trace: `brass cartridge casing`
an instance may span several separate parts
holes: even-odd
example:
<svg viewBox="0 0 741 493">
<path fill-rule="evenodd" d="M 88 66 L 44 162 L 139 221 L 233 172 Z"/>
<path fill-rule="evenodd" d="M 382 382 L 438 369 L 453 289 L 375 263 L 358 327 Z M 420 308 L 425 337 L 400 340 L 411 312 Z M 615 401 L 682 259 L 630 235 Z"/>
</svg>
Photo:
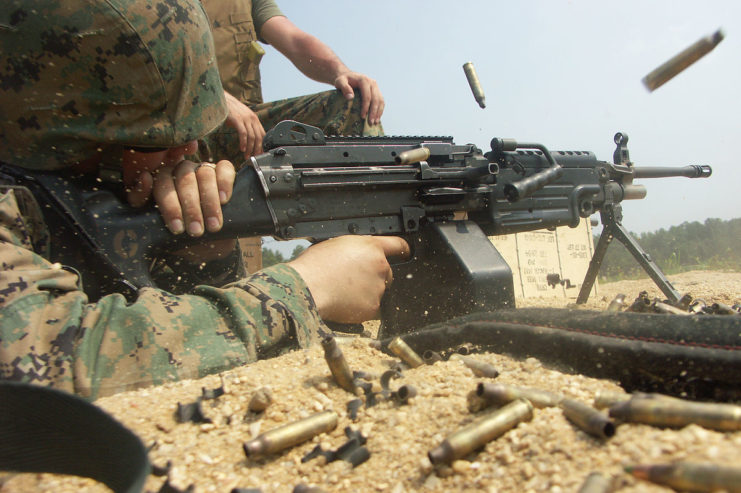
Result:
<svg viewBox="0 0 741 493">
<path fill-rule="evenodd" d="M 605 414 L 587 405 L 572 399 L 563 399 L 559 404 L 568 420 L 587 433 L 603 439 L 612 437 L 615 433 L 615 425 Z"/>
<path fill-rule="evenodd" d="M 422 354 L 422 358 L 425 363 L 429 365 L 433 364 L 436 362 L 444 360 L 442 356 L 439 352 L 427 350 Z"/>
<path fill-rule="evenodd" d="M 607 309 L 608 312 L 617 312 L 621 311 L 624 307 L 625 303 L 625 294 L 618 294 L 610 303 Z"/>
<path fill-rule="evenodd" d="M 624 422 L 639 423 L 657 426 L 672 427 L 683 427 L 689 424 L 696 424 L 705 428 L 721 431 L 736 431 L 741 430 L 741 406 L 729 404 L 709 403 L 700 403 L 674 398 L 634 398 L 629 401 L 616 404 L 610 408 L 609 415 Z"/>
<path fill-rule="evenodd" d="M 493 410 L 461 429 L 447 437 L 440 445 L 429 452 L 428 457 L 432 464 L 448 464 L 469 454 L 518 425 L 520 422 L 532 420 L 533 414 L 533 405 L 525 399 L 518 399 L 500 408 Z"/>
<path fill-rule="evenodd" d="M 609 408 L 618 403 L 628 401 L 632 396 L 629 394 L 621 392 L 599 391 L 595 396 L 593 402 L 593 406 L 598 409 L 602 409 Z"/>
<path fill-rule="evenodd" d="M 417 394 L 417 389 L 411 385 L 408 384 L 401 386 L 397 389 L 396 394 L 401 402 L 405 403 L 411 398 L 415 397 Z"/>
<path fill-rule="evenodd" d="M 324 350 L 325 357 L 335 382 L 342 388 L 354 394 L 356 386 L 354 382 L 353 375 L 342 352 L 333 336 L 327 336 L 322 341 L 322 346 Z"/>
<path fill-rule="evenodd" d="M 661 313 L 681 315 L 691 315 L 689 311 L 681 309 L 663 302 L 655 301 L 654 304 L 654 308 L 656 312 Z"/>
<path fill-rule="evenodd" d="M 702 38 L 652 71 L 641 80 L 649 91 L 653 91 L 668 81 L 705 55 L 715 48 L 724 38 L 723 32 L 719 30 L 708 36 Z"/>
<path fill-rule="evenodd" d="M 485 95 L 476 72 L 474 66 L 472 62 L 468 62 L 463 65 L 463 69 L 467 79 L 472 92 L 476 101 L 482 109 L 486 107 L 485 100 Z"/>
<path fill-rule="evenodd" d="M 741 492 L 741 469 L 708 463 L 675 462 L 671 464 L 641 465 L 631 466 L 624 468 L 627 472 L 638 478 L 670 487 L 676 490 L 683 491 L 709 492 L 714 491 Z"/>
<path fill-rule="evenodd" d="M 262 387 L 253 394 L 248 405 L 248 410 L 252 412 L 259 413 L 265 411 L 270 405 L 273 401 L 273 395 L 271 390 L 267 387 Z"/>
<path fill-rule="evenodd" d="M 612 477 L 607 477 L 599 472 L 592 472 L 587 477 L 578 491 L 578 493 L 609 493 L 613 491 L 614 487 L 614 482 Z"/>
<path fill-rule="evenodd" d="M 677 400 L 681 401 L 682 400 L 671 396 L 657 393 L 650 393 L 636 392 L 631 394 L 619 392 L 604 392 L 600 391 L 596 395 L 593 402 L 593 406 L 598 409 L 610 408 L 610 407 L 621 402 L 626 402 L 632 399 L 658 399 Z"/>
<path fill-rule="evenodd" d="M 540 389 L 516 387 L 503 384 L 487 383 L 479 383 L 476 390 L 478 396 L 484 399 L 492 405 L 502 405 L 519 398 L 524 398 L 531 402 L 533 406 L 538 408 L 558 406 L 563 399 L 562 395 Z"/>
<path fill-rule="evenodd" d="M 402 165 L 409 164 L 417 163 L 422 161 L 426 161 L 430 157 L 431 153 L 429 148 L 424 147 L 421 147 L 402 152 L 395 158 L 395 162 Z"/>
<path fill-rule="evenodd" d="M 496 378 L 499 374 L 498 370 L 494 366 L 471 357 L 462 355 L 458 353 L 454 353 L 448 358 L 451 360 L 458 360 L 463 362 L 475 375 L 479 377 Z"/>
<path fill-rule="evenodd" d="M 711 309 L 714 314 L 735 315 L 741 314 L 731 306 L 718 302 L 716 302 L 711 305 Z"/>
<path fill-rule="evenodd" d="M 412 368 L 416 368 L 425 364 L 420 356 L 404 341 L 399 337 L 397 337 L 388 344 L 388 349 L 401 359 Z"/>
<path fill-rule="evenodd" d="M 248 457 L 273 454 L 308 440 L 319 434 L 333 430 L 337 426 L 338 416 L 335 411 L 328 410 L 265 432 L 254 439 L 244 443 L 243 448 L 245 453 Z"/>
</svg>

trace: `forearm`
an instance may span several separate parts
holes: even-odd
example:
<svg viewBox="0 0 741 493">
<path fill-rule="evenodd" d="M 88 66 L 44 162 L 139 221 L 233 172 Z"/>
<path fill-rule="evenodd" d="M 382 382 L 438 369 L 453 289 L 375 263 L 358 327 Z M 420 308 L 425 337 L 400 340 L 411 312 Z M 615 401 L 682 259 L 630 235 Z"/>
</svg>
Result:
<svg viewBox="0 0 741 493">
<path fill-rule="evenodd" d="M 0 271 L 0 285 L 8 287 L 7 294 L 0 302 L 0 378 L 56 387 L 92 399 L 126 390 L 187 378 L 195 378 L 251 362 L 259 358 L 277 354 L 280 350 L 308 345 L 323 326 L 306 285 L 295 270 L 284 264 L 269 268 L 221 289 L 205 286 L 198 286 L 191 295 L 177 296 L 158 289 L 147 288 L 140 291 L 136 302 L 130 304 L 122 295 L 109 295 L 94 303 L 89 303 L 84 293 L 77 288 L 77 276 L 48 262 L 30 250 L 7 240 L 13 235 L 0 226 L 0 253 L 14 268 Z"/>
<path fill-rule="evenodd" d="M 295 45 L 294 50 L 283 54 L 305 75 L 316 81 L 333 85 L 337 77 L 350 71 L 349 69 L 329 47 L 314 36 L 305 33 Z"/>
<path fill-rule="evenodd" d="M 296 27 L 291 21 L 284 17 L 273 17 L 264 24 L 261 31 L 261 36 L 286 57 L 304 74 L 308 77 L 319 82 L 334 84 L 335 79 L 340 75 L 349 72 L 348 68 L 328 46 L 316 37 Z"/>
</svg>

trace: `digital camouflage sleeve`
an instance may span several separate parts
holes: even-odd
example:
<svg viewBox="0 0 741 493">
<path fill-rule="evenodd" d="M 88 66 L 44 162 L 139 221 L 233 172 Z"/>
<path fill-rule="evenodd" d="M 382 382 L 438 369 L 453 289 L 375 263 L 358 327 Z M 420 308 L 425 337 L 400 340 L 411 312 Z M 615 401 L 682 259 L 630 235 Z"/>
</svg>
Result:
<svg viewBox="0 0 741 493">
<path fill-rule="evenodd" d="M 48 232 L 33 196 L 24 188 L 5 189 L 0 194 L 0 335 L 0 378 L 56 387 L 92 399 L 126 390 L 187 378 L 196 378 L 277 354 L 287 349 L 306 346 L 327 330 L 319 317 L 308 289 L 299 275 L 290 267 L 284 264 L 271 267 L 221 289 L 205 286 L 198 286 L 191 295 L 177 296 L 158 289 L 142 289 L 136 302 L 129 304 L 122 295 L 110 295 L 91 305 L 78 286 L 78 276 L 72 271 L 43 258 L 48 246 Z"/>
</svg>

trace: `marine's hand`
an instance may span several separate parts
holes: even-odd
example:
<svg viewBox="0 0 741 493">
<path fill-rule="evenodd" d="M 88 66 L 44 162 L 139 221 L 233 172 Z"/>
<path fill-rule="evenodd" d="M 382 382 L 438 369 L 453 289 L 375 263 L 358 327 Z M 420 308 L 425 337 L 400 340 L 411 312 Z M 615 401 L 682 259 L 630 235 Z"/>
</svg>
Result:
<svg viewBox="0 0 741 493">
<path fill-rule="evenodd" d="M 186 231 L 190 236 L 199 237 L 206 231 L 213 232 L 219 231 L 223 225 L 221 205 L 226 203 L 231 198 L 236 172 L 231 162 L 223 160 L 216 164 L 206 163 L 197 164 L 186 159 L 173 166 L 166 166 L 158 170 L 154 176 L 153 197 L 167 226 L 175 235 Z"/>
<path fill-rule="evenodd" d="M 264 129 L 258 118 L 257 114 L 228 92 L 224 91 L 228 109 L 228 115 L 225 124 L 235 129 L 239 137 L 240 146 L 240 150 L 244 153 L 246 158 L 262 153 L 262 144 L 265 133 Z"/>
<path fill-rule="evenodd" d="M 364 118 L 368 117 L 368 123 L 372 125 L 379 124 L 385 107 L 385 103 L 381 92 L 376 81 L 366 75 L 350 71 L 339 75 L 334 81 L 335 87 L 343 93 L 348 100 L 353 99 L 354 95 L 354 89 L 359 89 L 362 96 L 361 117 Z"/>
<path fill-rule="evenodd" d="M 409 258 L 410 247 L 404 239 L 396 237 L 343 236 L 315 244 L 302 253 L 299 257 L 289 263 L 304 279 L 314 299 L 321 317 L 326 320 L 344 323 L 357 323 L 375 318 L 379 312 L 381 298 L 387 285 L 393 280 L 392 272 L 387 257 Z"/>
</svg>

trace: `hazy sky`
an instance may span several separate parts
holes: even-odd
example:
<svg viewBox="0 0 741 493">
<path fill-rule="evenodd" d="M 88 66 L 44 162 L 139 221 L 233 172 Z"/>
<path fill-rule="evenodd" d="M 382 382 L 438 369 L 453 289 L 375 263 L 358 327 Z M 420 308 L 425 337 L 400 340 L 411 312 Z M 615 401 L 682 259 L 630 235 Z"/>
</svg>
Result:
<svg viewBox="0 0 741 493">
<path fill-rule="evenodd" d="M 645 200 L 624 202 L 624 223 L 632 232 L 643 232 L 711 217 L 725 219 L 741 217 L 741 161 L 738 150 L 741 129 L 741 1 L 633 1 L 610 2 L 594 0 L 490 1 L 395 0 L 306 2 L 279 0 L 280 9 L 298 26 L 325 41 L 351 69 L 368 74 L 378 81 L 387 103 L 383 123 L 387 135 L 452 135 L 457 143 L 474 143 L 486 151 L 492 136 L 539 142 L 554 150 L 589 150 L 602 160 L 612 161 L 614 132 L 628 133 L 631 159 L 637 165 L 665 165 L 710 164 L 714 170 L 710 179 L 671 178 L 639 181 L 649 189 Z M 329 87 L 307 79 L 270 46 L 262 64 L 264 97 L 271 100 L 322 91 Z M 644 75 L 686 47 L 721 27 L 726 37 L 712 52 L 651 94 L 640 83 Z M 477 107 L 461 67 L 466 61 L 473 61 L 486 94 L 487 109 Z"/>
</svg>

